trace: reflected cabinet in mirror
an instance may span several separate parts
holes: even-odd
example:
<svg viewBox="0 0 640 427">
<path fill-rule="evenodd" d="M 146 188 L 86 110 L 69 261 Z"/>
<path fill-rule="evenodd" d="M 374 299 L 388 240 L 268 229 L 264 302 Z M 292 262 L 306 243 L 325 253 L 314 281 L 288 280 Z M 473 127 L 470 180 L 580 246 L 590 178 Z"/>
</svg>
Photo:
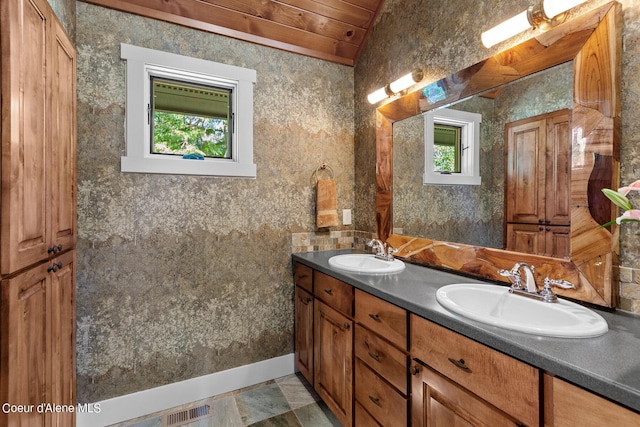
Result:
<svg viewBox="0 0 640 427">
<path fill-rule="evenodd" d="M 575 284 L 577 289 L 557 291 L 568 297 L 610 307 L 617 304 L 617 293 L 612 271 L 617 258 L 617 230 L 598 226 L 615 217 L 615 209 L 600 192 L 601 188 L 618 188 L 621 43 L 621 5 L 613 2 L 559 26 L 537 37 L 439 81 L 414 87 L 411 92 L 379 107 L 376 114 L 377 164 L 376 218 L 379 236 L 401 250 L 398 255 L 416 262 L 455 270 L 503 281 L 496 271 L 522 261 L 536 266 L 536 279 L 563 278 Z M 437 116 L 442 108 L 480 114 L 479 185 L 447 184 L 448 170 L 434 184 L 427 180 L 428 172 L 438 171 L 438 165 L 429 164 L 437 154 L 427 152 L 426 141 L 433 145 L 434 138 L 425 138 L 425 115 Z M 459 153 L 450 149 L 452 165 L 467 155 L 469 144 L 457 141 Z"/>
</svg>

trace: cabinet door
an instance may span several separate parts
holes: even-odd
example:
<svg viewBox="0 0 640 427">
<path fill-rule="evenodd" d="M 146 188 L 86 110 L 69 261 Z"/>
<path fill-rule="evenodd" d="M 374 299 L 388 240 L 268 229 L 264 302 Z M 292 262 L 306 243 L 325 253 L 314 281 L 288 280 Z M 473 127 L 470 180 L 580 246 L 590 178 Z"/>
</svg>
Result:
<svg viewBox="0 0 640 427">
<path fill-rule="evenodd" d="M 561 258 L 570 259 L 570 226 L 545 226 L 545 251 L 544 255 L 556 258 Z"/>
<path fill-rule="evenodd" d="M 313 296 L 300 287 L 296 286 L 295 291 L 295 363 L 301 374 L 313 385 Z"/>
<path fill-rule="evenodd" d="M 544 426 L 549 427 L 572 427 L 576 426 L 587 427 L 614 426 L 640 426 L 640 414 L 632 411 L 619 405 L 555 377 L 544 374 Z"/>
<path fill-rule="evenodd" d="M 533 223 L 544 222 L 545 182 L 545 169 L 546 121 L 542 119 L 529 119 L 507 124 L 505 133 L 507 154 L 506 175 L 506 222 Z"/>
<path fill-rule="evenodd" d="M 55 73 L 52 84 L 51 107 L 51 122 L 52 130 L 49 180 L 51 181 L 51 195 L 50 199 L 51 207 L 51 246 L 57 253 L 71 248 L 76 244 L 76 90 L 76 53 L 66 34 L 57 19 L 53 19 L 53 27 L 54 35 L 51 39 L 52 62 Z"/>
<path fill-rule="evenodd" d="M 545 187 L 545 222 L 555 225 L 569 225 L 571 221 L 571 202 L 570 198 L 571 180 L 571 133 L 570 116 L 568 110 L 562 110 L 551 114 L 547 121 Z"/>
<path fill-rule="evenodd" d="M 2 116 L 1 175 L 2 183 L 0 219 L 0 231 L 3 243 L 0 259 L 0 274 L 10 274 L 48 257 L 49 240 L 47 224 L 49 220 L 49 178 L 46 173 L 46 163 L 48 159 L 50 123 L 47 110 L 49 85 L 47 55 L 47 38 L 50 34 L 50 10 L 46 0 L 13 0 L 0 2 L 2 21 L 0 40 L 2 59 Z"/>
<path fill-rule="evenodd" d="M 508 415 L 471 393 L 445 377 L 425 366 L 413 363 L 411 414 L 413 427 L 494 427 L 509 426 L 513 427 L 522 425 Z"/>
<path fill-rule="evenodd" d="M 507 224 L 506 245 L 506 250 L 523 253 L 534 254 L 544 254 L 545 250 L 545 233 L 543 225 L 533 224 L 524 224 L 510 223 Z"/>
<path fill-rule="evenodd" d="M 75 278 L 76 274 L 75 267 L 75 251 L 70 251 L 54 259 L 48 264 L 51 271 L 50 302 L 51 346 L 50 354 L 51 372 L 51 395 L 46 401 L 60 405 L 75 405 L 76 400 L 75 391 L 76 374 L 75 353 Z M 74 426 L 75 418 L 73 412 L 51 413 L 53 419 L 52 426 Z"/>
<path fill-rule="evenodd" d="M 0 426 L 45 426 L 45 414 L 38 413 L 35 407 L 40 403 L 48 402 L 47 388 L 48 384 L 49 368 L 47 361 L 47 353 L 49 345 L 47 298 L 50 276 L 47 271 L 48 265 L 42 264 L 11 279 L 2 281 L 2 291 L 0 311 L 0 335 L 2 352 L 0 354 L 0 401 L 10 403 L 28 405 L 31 410 L 7 414 L 0 410 Z"/>
<path fill-rule="evenodd" d="M 316 391 L 342 424 L 347 427 L 352 425 L 353 367 L 353 321 L 320 301 L 316 299 L 314 303 L 314 387 Z"/>
</svg>

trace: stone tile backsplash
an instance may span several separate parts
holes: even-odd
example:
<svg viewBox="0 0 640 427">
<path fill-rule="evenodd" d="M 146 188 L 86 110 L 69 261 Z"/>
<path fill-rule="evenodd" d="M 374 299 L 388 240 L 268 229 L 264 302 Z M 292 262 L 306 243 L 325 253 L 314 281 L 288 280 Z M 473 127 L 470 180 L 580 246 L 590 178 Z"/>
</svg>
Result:
<svg viewBox="0 0 640 427">
<path fill-rule="evenodd" d="M 620 296 L 619 309 L 630 312 L 640 314 L 640 268 L 635 268 L 620 266 L 619 269 Z"/>
<path fill-rule="evenodd" d="M 309 232 L 293 233 L 291 244 L 293 253 L 309 252 L 326 250 L 349 249 L 366 250 L 366 243 L 371 239 L 375 237 L 375 234 L 368 232 L 353 230 L 341 230 L 337 231 L 323 231 Z"/>
</svg>

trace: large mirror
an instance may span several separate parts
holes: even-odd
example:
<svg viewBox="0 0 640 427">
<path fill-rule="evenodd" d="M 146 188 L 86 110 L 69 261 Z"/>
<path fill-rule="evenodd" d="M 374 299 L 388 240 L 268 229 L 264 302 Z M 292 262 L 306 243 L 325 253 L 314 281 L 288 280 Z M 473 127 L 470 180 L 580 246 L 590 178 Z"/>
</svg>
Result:
<svg viewBox="0 0 640 427">
<path fill-rule="evenodd" d="M 504 197 L 505 179 L 504 167 L 505 125 L 512 122 L 572 107 L 573 99 L 573 60 L 533 75 L 527 76 L 484 94 L 479 94 L 439 109 L 478 113 L 482 119 L 480 127 L 480 185 L 423 185 L 423 174 L 426 166 L 425 153 L 426 136 L 424 115 L 421 114 L 393 123 L 393 233 L 506 250 L 505 231 L 505 201 Z M 463 147 L 462 156 L 469 156 Z"/>
<path fill-rule="evenodd" d="M 621 34 L 621 6 L 614 2 L 579 17 L 533 39 L 435 83 L 444 93 L 444 98 L 430 103 L 425 84 L 377 109 L 377 223 L 379 236 L 401 250 L 400 255 L 415 262 L 456 270 L 498 280 L 497 269 L 511 267 L 516 261 L 526 261 L 536 266 L 539 281 L 548 276 L 565 278 L 576 284 L 576 289 L 558 292 L 566 296 L 609 307 L 616 306 L 617 295 L 611 268 L 616 261 L 617 240 L 615 230 L 598 227 L 615 214 L 612 207 L 599 197 L 601 187 L 615 187 L 618 182 L 618 156 Z M 566 227 L 566 255 L 558 258 L 506 250 L 505 201 L 505 123 L 562 109 L 570 110 L 571 182 L 566 194 L 570 202 L 570 225 Z M 445 186 L 423 185 L 424 161 L 424 112 L 443 107 L 466 110 L 479 109 L 483 115 L 482 139 L 487 137 L 490 142 L 482 142 L 480 159 L 482 182 L 480 186 L 451 185 Z"/>
</svg>

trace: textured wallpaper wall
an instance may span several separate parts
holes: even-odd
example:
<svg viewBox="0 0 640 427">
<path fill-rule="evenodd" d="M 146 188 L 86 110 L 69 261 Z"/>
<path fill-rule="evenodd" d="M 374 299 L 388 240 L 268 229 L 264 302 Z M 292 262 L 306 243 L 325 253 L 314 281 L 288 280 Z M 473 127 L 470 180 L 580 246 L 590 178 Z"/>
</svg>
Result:
<svg viewBox="0 0 640 427">
<path fill-rule="evenodd" d="M 82 402 L 101 400 L 286 354 L 293 352 L 293 289 L 290 259 L 292 233 L 315 231 L 313 171 L 324 161 L 334 169 L 338 192 L 338 209 L 353 208 L 353 68 L 342 66 L 78 2 L 77 7 L 78 90 L 78 189 L 79 219 L 77 320 L 78 399 Z M 254 160 L 257 165 L 257 180 L 204 177 L 120 173 L 120 158 L 124 149 L 125 64 L 120 58 L 120 42 L 255 69 L 258 77 L 254 90 Z"/>
</svg>

